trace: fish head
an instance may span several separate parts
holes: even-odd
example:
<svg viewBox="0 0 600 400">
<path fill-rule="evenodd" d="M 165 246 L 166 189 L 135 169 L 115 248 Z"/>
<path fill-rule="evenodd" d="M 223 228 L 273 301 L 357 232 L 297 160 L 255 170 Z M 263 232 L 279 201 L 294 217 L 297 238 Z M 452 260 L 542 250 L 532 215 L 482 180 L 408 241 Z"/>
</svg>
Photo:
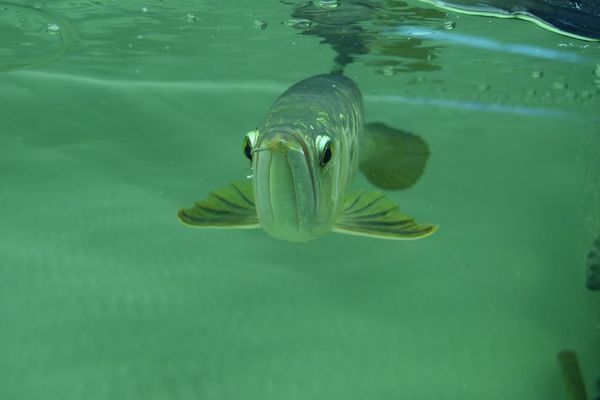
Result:
<svg viewBox="0 0 600 400">
<path fill-rule="evenodd" d="M 325 134 L 315 135 L 313 131 L 295 127 L 271 127 L 263 132 L 256 130 L 250 132 L 244 137 L 243 148 L 244 153 L 251 162 L 253 173 L 253 187 L 257 214 L 260 224 L 267 233 L 276 238 L 297 242 L 303 242 L 314 239 L 331 230 L 341 204 L 343 188 L 339 188 L 340 157 L 336 157 L 337 142 Z"/>
</svg>

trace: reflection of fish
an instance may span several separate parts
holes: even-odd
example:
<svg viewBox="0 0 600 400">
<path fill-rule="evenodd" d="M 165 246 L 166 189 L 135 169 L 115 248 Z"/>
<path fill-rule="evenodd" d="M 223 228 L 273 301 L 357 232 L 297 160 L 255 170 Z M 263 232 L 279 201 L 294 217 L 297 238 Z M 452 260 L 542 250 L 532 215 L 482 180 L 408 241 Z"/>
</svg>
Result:
<svg viewBox="0 0 600 400">
<path fill-rule="evenodd" d="M 449 10 L 469 14 L 507 18 L 518 18 L 531 21 L 544 28 L 554 32 L 584 40 L 600 40 L 600 3 L 596 1 L 566 0 L 452 0 L 421 0 Z"/>
<path fill-rule="evenodd" d="M 368 44 L 373 40 L 361 25 L 362 22 L 367 21 L 374 17 L 377 8 L 370 1 L 356 0 L 338 2 L 336 7 L 323 9 L 318 1 L 310 2 L 305 2 L 295 7 L 292 17 L 311 22 L 309 26 L 302 30 L 302 34 L 322 37 L 322 43 L 328 43 L 336 53 L 335 61 L 336 67 L 339 71 L 343 71 L 344 67 L 353 62 L 355 56 L 369 53 Z"/>
<path fill-rule="evenodd" d="M 587 278 L 586 285 L 588 289 L 593 290 L 600 290 L 600 236 L 594 242 L 591 249 L 588 254 L 587 261 Z"/>
<path fill-rule="evenodd" d="M 409 133 L 398 131 L 379 123 L 367 125 L 364 132 L 362 96 L 353 81 L 341 75 L 316 75 L 295 84 L 276 100 L 262 124 L 245 136 L 243 149 L 253 168 L 253 180 L 237 182 L 213 192 L 207 199 L 197 202 L 193 208 L 180 210 L 178 216 L 186 224 L 203 227 L 225 227 L 252 228 L 262 226 L 271 236 L 291 241 L 308 241 L 330 231 L 392 239 L 413 239 L 427 236 L 437 229 L 432 225 L 417 225 L 411 218 L 400 213 L 398 206 L 381 193 L 364 191 L 348 194 L 348 190 L 355 171 L 359 168 L 373 184 L 386 189 L 402 189 L 414 184 L 423 171 L 429 152 L 423 140 Z"/>
<path fill-rule="evenodd" d="M 377 58 L 364 59 L 365 64 L 378 68 L 377 73 L 384 73 L 383 66 L 389 71 L 428 71 L 440 69 L 433 61 L 436 57 L 434 53 L 437 47 L 425 45 L 419 37 L 408 40 L 390 40 L 380 34 L 407 24 L 429 28 L 440 25 L 445 16 L 443 12 L 427 7 L 417 7 L 402 1 L 345 0 L 335 2 L 335 7 L 323 7 L 327 2 L 316 1 L 300 2 L 294 9 L 292 16 L 295 20 L 310 22 L 302 27 L 302 34 L 321 37 L 321 43 L 329 44 L 336 53 L 334 71 L 341 72 L 358 57 L 371 53 Z"/>
</svg>

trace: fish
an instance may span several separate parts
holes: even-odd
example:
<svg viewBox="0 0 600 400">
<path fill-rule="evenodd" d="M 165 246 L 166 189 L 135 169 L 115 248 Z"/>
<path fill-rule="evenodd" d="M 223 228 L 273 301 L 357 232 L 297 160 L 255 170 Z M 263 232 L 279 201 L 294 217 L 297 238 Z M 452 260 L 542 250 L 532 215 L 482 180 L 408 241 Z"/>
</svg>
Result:
<svg viewBox="0 0 600 400">
<path fill-rule="evenodd" d="M 178 219 L 186 225 L 195 227 L 232 228 L 261 228 L 275 238 L 295 242 L 307 242 L 332 231 L 340 233 L 387 239 L 416 239 L 428 236 L 436 231 L 437 225 L 416 223 L 413 218 L 401 213 L 397 204 L 380 191 L 363 190 L 351 191 L 351 185 L 359 169 L 368 180 L 380 189 L 393 190 L 405 189 L 415 184 L 423 172 L 429 155 L 428 146 L 421 137 L 377 122 L 365 124 L 362 95 L 354 81 L 341 74 L 322 74 L 299 81 L 286 90 L 273 104 L 262 122 L 243 136 L 242 153 L 248 160 L 252 173 L 250 178 L 237 181 L 209 193 L 208 197 L 195 203 L 193 207 L 179 209 Z"/>
<path fill-rule="evenodd" d="M 582 40 L 595 41 L 600 40 L 600 4 L 596 1 L 566 0 L 442 0 L 420 0 L 447 10 L 467 14 L 505 18 L 516 18 L 526 20 L 534 23 L 540 27 L 559 34 Z"/>
</svg>

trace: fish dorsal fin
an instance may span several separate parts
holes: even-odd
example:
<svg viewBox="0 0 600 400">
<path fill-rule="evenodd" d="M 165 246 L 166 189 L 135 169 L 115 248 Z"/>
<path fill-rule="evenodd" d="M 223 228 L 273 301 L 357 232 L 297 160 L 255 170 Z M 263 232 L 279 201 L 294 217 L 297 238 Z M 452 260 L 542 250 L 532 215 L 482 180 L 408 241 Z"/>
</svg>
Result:
<svg viewBox="0 0 600 400">
<path fill-rule="evenodd" d="M 259 224 L 254 202 L 254 198 L 251 180 L 233 182 L 229 185 L 211 192 L 207 198 L 196 202 L 192 208 L 180 209 L 178 213 L 178 217 L 182 223 L 193 226 L 200 227 L 235 228 L 259 228 Z"/>
<path fill-rule="evenodd" d="M 359 191 L 351 194 L 345 198 L 343 213 L 336 220 L 334 231 L 342 233 L 375 237 L 380 238 L 402 240 L 423 238 L 437 231 L 437 226 L 426 224 L 422 225 L 416 224 L 412 218 L 401 213 L 397 205 L 383 194 L 378 192 Z"/>
<path fill-rule="evenodd" d="M 372 184 L 382 189 L 393 190 L 405 189 L 415 184 L 423 172 L 429 155 L 428 145 L 419 136 L 389 127 L 382 123 L 377 122 L 366 124 L 366 138 L 364 155 L 361 159 L 360 170 Z"/>
</svg>

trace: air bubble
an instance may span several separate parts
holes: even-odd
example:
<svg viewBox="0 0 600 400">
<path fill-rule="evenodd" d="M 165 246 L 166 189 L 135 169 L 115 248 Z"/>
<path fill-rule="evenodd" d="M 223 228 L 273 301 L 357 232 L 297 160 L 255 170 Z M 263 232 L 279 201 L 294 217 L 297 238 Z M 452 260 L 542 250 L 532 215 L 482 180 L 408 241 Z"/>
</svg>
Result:
<svg viewBox="0 0 600 400">
<path fill-rule="evenodd" d="M 267 28 L 267 22 L 265 21 L 259 20 L 255 20 L 254 23 L 254 27 L 257 29 L 263 30 Z"/>
<path fill-rule="evenodd" d="M 340 4 L 340 1 L 336 0 L 313 0 L 313 2 L 318 8 L 325 9 L 333 9 L 337 8 Z"/>
<path fill-rule="evenodd" d="M 555 90 L 563 90 L 567 88 L 567 84 L 562 82 L 555 82 L 552 84 L 552 88 Z"/>
<path fill-rule="evenodd" d="M 148 8 L 144 6 L 141 10 L 143 11 L 141 12 L 145 12 L 144 13 L 148 11 Z"/>
<path fill-rule="evenodd" d="M 394 75 L 394 68 L 391 66 L 384 66 L 382 69 L 382 74 L 387 77 L 390 77 Z"/>
<path fill-rule="evenodd" d="M 534 70 L 536 71 L 532 71 L 531 76 L 533 78 L 539 78 L 543 77 L 543 72 L 538 70 Z"/>
<path fill-rule="evenodd" d="M 447 30 L 451 30 L 455 28 L 456 27 L 456 23 L 453 21 L 447 21 L 443 23 L 442 27 Z"/>
<path fill-rule="evenodd" d="M 312 21 L 305 19 L 291 19 L 286 21 L 285 20 L 284 24 L 289 27 L 296 29 L 307 29 L 315 25 Z"/>
<path fill-rule="evenodd" d="M 51 35 L 57 35 L 61 33 L 61 28 L 57 24 L 51 23 L 49 24 L 47 24 L 46 31 Z"/>
</svg>

